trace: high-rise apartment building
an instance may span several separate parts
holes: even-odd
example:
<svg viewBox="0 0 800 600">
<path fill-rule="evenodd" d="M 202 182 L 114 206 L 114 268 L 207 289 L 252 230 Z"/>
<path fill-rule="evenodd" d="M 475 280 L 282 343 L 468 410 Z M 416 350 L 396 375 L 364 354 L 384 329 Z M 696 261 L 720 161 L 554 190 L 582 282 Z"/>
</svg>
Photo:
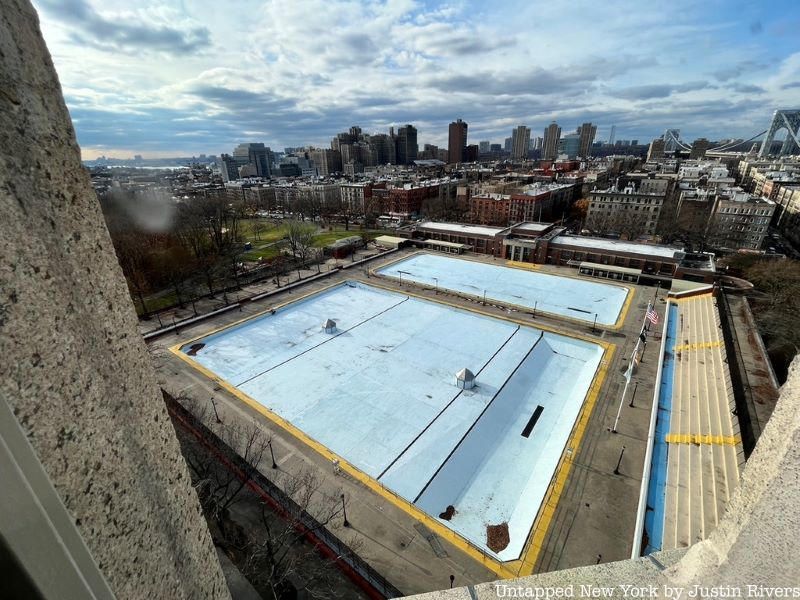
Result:
<svg viewBox="0 0 800 600">
<path fill-rule="evenodd" d="M 322 148 L 323 149 L 314 149 L 309 152 L 310 157 L 320 176 L 327 176 L 342 171 L 342 160 L 341 153 L 335 150 Z"/>
<path fill-rule="evenodd" d="M 255 171 L 257 176 L 266 178 L 270 177 L 271 154 L 271 150 L 262 143 L 244 143 L 237 146 L 233 152 L 233 157 L 243 163 L 243 165 L 250 164 L 255 165 Z"/>
<path fill-rule="evenodd" d="M 466 153 L 468 124 L 460 119 L 450 123 L 449 128 L 448 159 L 448 163 L 457 163 L 464 162 Z"/>
<path fill-rule="evenodd" d="M 369 135 L 368 142 L 372 150 L 376 165 L 396 164 L 396 152 L 395 139 L 390 135 L 382 134 Z"/>
<path fill-rule="evenodd" d="M 520 159 L 527 158 L 530 147 L 530 128 L 529 128 L 521 124 L 512 131 L 512 140 L 511 157 L 514 159 Z"/>
<path fill-rule="evenodd" d="M 480 154 L 486 154 L 490 153 L 491 144 L 490 141 L 480 141 L 479 144 L 479 150 Z"/>
<path fill-rule="evenodd" d="M 591 148 L 595 138 L 597 127 L 590 122 L 584 123 L 577 128 L 576 132 L 580 137 L 579 152 L 579 156 L 584 157 L 584 158 L 589 156 L 591 152 Z"/>
<path fill-rule="evenodd" d="M 504 151 L 508 153 L 511 153 L 512 147 L 512 137 L 509 137 L 504 139 Z"/>
<path fill-rule="evenodd" d="M 561 138 L 558 143 L 558 155 L 564 154 L 570 159 L 575 159 L 580 155 L 580 151 L 582 140 L 580 134 L 576 133 L 572 134 L 568 134 Z"/>
<path fill-rule="evenodd" d="M 396 155 L 398 164 L 410 164 L 417 159 L 418 152 L 417 133 L 417 129 L 409 124 L 398 129 L 397 138 Z"/>
<path fill-rule="evenodd" d="M 234 157 L 224 153 L 220 155 L 219 166 L 222 178 L 224 182 L 234 181 L 239 178 L 239 167 L 242 166 Z"/>
<path fill-rule="evenodd" d="M 554 120 L 544 131 L 542 157 L 542 158 L 550 160 L 557 158 L 558 148 L 558 144 L 561 134 L 561 129 Z"/>
</svg>

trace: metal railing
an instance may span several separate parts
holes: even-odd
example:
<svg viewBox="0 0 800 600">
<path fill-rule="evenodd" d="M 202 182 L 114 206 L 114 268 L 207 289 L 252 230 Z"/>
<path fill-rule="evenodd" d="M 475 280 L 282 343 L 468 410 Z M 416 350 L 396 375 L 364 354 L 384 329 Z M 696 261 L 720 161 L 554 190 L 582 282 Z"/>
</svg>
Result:
<svg viewBox="0 0 800 600">
<path fill-rule="evenodd" d="M 334 561 L 341 569 L 342 563 L 346 565 L 377 592 L 385 598 L 399 598 L 405 596 L 400 591 L 361 558 L 346 544 L 319 522 L 259 471 L 252 468 L 234 450 L 218 437 L 168 393 L 162 390 L 169 410 L 178 414 L 200 432 L 206 442 L 214 445 L 240 473 L 247 474 L 250 480 L 274 501 L 283 511 L 293 525 L 303 531 L 317 543 L 323 544 L 335 558 Z"/>
</svg>

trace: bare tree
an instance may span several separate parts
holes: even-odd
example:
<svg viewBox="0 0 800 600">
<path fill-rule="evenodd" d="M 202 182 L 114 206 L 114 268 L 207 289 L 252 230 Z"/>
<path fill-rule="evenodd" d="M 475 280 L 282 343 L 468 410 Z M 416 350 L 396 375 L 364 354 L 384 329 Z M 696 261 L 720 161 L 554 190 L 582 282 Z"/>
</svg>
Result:
<svg viewBox="0 0 800 600">
<path fill-rule="evenodd" d="M 305 266 L 308 259 L 312 255 L 314 237 L 317 231 L 316 226 L 299 221 L 291 221 L 286 225 L 287 237 L 287 242 L 292 253 L 295 257 L 300 259 L 301 265 Z"/>
<path fill-rule="evenodd" d="M 279 485 L 293 502 L 294 507 L 279 518 L 266 507 L 262 507 L 261 522 L 265 535 L 249 544 L 243 573 L 257 588 L 269 590 L 274 598 L 279 598 L 291 589 L 304 589 L 311 598 L 336 598 L 333 590 L 336 573 L 329 561 L 321 560 L 318 536 L 324 528 L 333 528 L 343 517 L 343 507 L 340 492 L 332 495 L 322 490 L 322 479 L 310 470 L 303 470 L 296 476 L 284 475 Z M 356 542 L 348 539 L 347 552 L 355 552 Z"/>
<path fill-rule="evenodd" d="M 337 528 L 345 510 L 341 489 L 324 489 L 324 479 L 314 471 L 303 469 L 296 473 L 267 469 L 273 476 L 270 494 L 268 501 L 249 491 L 249 482 L 263 486 L 259 467 L 265 459 L 268 465 L 270 436 L 254 421 L 247 423 L 219 423 L 212 404 L 182 397 L 179 402 L 210 434 L 204 444 L 178 427 L 181 446 L 215 543 L 225 550 L 256 589 L 266 598 L 277 600 L 294 596 L 302 588 L 313 598 L 340 598 L 342 575 L 332 562 L 343 556 L 325 557 L 320 553 L 322 530 Z M 354 539 L 342 540 L 340 553 L 354 553 L 358 545 Z M 219 455 L 227 453 L 226 447 L 240 458 L 232 465 L 220 460 Z"/>
<path fill-rule="evenodd" d="M 179 208 L 176 232 L 183 245 L 192 252 L 197 269 L 201 272 L 210 295 L 214 296 L 214 280 L 220 269 L 221 258 L 218 245 L 213 243 L 204 203 L 201 199 L 197 204 L 182 204 Z"/>
<path fill-rule="evenodd" d="M 261 234 L 265 232 L 268 228 L 266 224 L 262 219 L 256 219 L 252 221 L 250 228 L 256 240 L 261 240 Z"/>
<path fill-rule="evenodd" d="M 258 470 L 268 448 L 269 438 L 254 420 L 246 425 L 238 424 L 205 424 L 219 439 L 236 453 L 242 460 L 244 467 L 236 470 L 221 467 L 216 459 L 201 445 L 196 444 L 188 445 L 183 453 L 192 473 L 194 485 L 207 518 L 214 521 L 224 535 L 229 508 L 239 500 L 242 491 Z M 197 418 L 209 421 L 207 410 L 202 410 Z"/>
</svg>

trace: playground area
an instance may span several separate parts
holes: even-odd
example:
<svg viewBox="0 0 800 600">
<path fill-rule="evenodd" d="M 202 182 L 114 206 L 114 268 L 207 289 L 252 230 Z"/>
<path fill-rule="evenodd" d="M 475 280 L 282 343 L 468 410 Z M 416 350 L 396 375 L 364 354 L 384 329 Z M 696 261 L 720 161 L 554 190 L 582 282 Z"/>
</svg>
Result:
<svg viewBox="0 0 800 600">
<path fill-rule="evenodd" d="M 239 398 L 260 407 L 261 413 L 287 421 L 313 444 L 319 444 L 377 484 L 390 490 L 499 561 L 513 561 L 523 556 L 530 533 L 588 393 L 600 372 L 604 346 L 353 281 L 346 281 L 175 348 L 182 357 L 233 388 Z M 625 288 L 519 271 L 521 275 L 552 278 L 609 290 L 602 301 L 584 291 L 574 301 L 607 303 L 609 297 L 617 298 L 617 309 L 602 313 L 607 322 L 615 322 L 628 293 Z M 474 267 L 518 271 L 445 258 Z M 419 254 L 409 260 L 440 257 Z"/>
</svg>

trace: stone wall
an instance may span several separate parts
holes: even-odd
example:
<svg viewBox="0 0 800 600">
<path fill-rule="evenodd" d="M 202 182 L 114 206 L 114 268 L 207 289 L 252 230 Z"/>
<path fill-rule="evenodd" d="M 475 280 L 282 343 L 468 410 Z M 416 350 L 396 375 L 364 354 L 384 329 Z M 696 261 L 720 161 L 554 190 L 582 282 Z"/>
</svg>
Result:
<svg viewBox="0 0 800 600">
<path fill-rule="evenodd" d="M 82 165 L 76 139 L 49 53 L 41 36 L 36 14 L 28 0 L 0 0 L 0 392 L 6 397 L 107 580 L 119 598 L 229 598 L 229 594 L 202 514 L 155 380 L 146 349 L 137 329 L 134 310 L 95 196 Z"/>
</svg>

